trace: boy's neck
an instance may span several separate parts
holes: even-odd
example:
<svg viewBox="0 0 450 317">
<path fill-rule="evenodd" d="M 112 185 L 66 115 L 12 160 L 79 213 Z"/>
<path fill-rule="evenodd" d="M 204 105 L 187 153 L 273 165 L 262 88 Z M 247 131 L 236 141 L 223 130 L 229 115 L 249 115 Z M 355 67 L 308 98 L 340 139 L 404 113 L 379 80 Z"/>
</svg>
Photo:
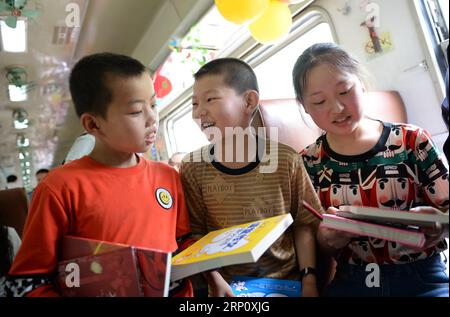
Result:
<svg viewBox="0 0 450 317">
<path fill-rule="evenodd" d="M 226 167 L 230 168 L 235 169 L 241 168 L 246 166 L 250 163 L 255 161 L 257 154 L 257 145 L 258 139 L 252 134 L 247 134 L 242 138 L 243 142 L 238 142 L 236 137 L 222 139 L 221 146 L 220 150 L 216 143 L 214 152 L 215 160 L 220 163 Z M 232 154 L 230 152 L 232 148 Z"/>
<path fill-rule="evenodd" d="M 139 163 L 139 158 L 135 153 L 119 152 L 103 149 L 96 144 L 94 148 L 89 157 L 97 162 L 111 167 L 120 168 L 126 168 L 134 166 Z"/>
<path fill-rule="evenodd" d="M 367 118 L 363 118 L 359 123 L 358 126 L 353 133 L 346 135 L 335 135 L 328 133 L 326 136 L 328 144 L 333 151 L 339 154 L 346 155 L 358 155 L 366 152 L 373 148 L 378 142 L 383 131 L 383 125 L 378 121 Z"/>
</svg>

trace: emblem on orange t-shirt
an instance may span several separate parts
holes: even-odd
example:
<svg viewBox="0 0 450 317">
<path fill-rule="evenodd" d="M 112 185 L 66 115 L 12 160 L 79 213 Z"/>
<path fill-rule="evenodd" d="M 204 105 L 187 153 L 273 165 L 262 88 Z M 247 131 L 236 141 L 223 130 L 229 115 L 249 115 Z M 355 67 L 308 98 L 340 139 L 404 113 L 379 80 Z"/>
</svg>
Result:
<svg viewBox="0 0 450 317">
<path fill-rule="evenodd" d="M 172 207 L 173 203 L 172 195 L 171 195 L 169 191 L 163 188 L 158 188 L 155 193 L 156 195 L 157 200 L 161 207 L 162 207 L 165 209 L 169 209 Z"/>
</svg>

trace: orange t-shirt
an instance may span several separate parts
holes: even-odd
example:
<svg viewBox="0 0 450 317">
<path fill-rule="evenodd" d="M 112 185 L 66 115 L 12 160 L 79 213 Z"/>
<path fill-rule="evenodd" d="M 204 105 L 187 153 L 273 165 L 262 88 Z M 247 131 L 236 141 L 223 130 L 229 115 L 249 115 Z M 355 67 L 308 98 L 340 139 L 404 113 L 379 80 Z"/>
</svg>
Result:
<svg viewBox="0 0 450 317">
<path fill-rule="evenodd" d="M 177 239 L 190 233 L 190 225 L 183 192 L 178 173 L 170 166 L 140 158 L 138 164 L 129 168 L 113 168 L 99 163 L 86 156 L 54 170 L 41 182 L 34 193 L 28 217 L 25 225 L 22 244 L 9 273 L 14 278 L 51 275 L 56 273 L 60 241 L 64 235 L 72 235 L 81 237 L 173 252 L 178 248 Z M 58 295 L 50 284 L 34 289 L 28 296 Z M 192 288 L 187 287 L 184 295 L 191 295 Z M 14 290 L 19 293 L 24 290 Z"/>
</svg>

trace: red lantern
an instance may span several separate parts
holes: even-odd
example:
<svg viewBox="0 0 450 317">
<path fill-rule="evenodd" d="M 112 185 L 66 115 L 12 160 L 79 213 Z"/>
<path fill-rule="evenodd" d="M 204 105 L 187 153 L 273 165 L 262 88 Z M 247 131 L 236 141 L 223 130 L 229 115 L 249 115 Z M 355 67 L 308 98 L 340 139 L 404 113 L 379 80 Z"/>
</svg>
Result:
<svg viewBox="0 0 450 317">
<path fill-rule="evenodd" d="M 154 87 L 156 95 L 158 98 L 162 98 L 168 95 L 172 90 L 172 85 L 169 79 L 168 78 L 157 73 L 155 78 L 154 81 Z"/>
</svg>

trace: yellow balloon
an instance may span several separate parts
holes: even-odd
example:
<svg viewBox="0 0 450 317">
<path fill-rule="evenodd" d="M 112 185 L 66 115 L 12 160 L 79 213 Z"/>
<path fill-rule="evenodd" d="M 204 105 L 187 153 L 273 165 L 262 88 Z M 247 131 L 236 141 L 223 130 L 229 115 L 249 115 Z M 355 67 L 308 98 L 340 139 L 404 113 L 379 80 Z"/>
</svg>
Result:
<svg viewBox="0 0 450 317">
<path fill-rule="evenodd" d="M 279 39 L 285 35 L 288 34 L 292 25 L 292 20 L 291 13 L 288 7 L 284 4 L 280 2 L 276 1 L 271 1 L 267 10 L 257 19 L 248 26 L 252 35 L 256 40 L 264 44 L 271 43 Z"/>
<path fill-rule="evenodd" d="M 224 18 L 229 21 L 237 24 L 241 24 L 252 20 L 258 17 L 263 14 L 268 7 L 270 0 L 215 0 L 215 3 L 219 11 Z"/>
<path fill-rule="evenodd" d="M 304 1 L 306 0 L 275 0 L 285 4 L 296 4 Z"/>
</svg>

